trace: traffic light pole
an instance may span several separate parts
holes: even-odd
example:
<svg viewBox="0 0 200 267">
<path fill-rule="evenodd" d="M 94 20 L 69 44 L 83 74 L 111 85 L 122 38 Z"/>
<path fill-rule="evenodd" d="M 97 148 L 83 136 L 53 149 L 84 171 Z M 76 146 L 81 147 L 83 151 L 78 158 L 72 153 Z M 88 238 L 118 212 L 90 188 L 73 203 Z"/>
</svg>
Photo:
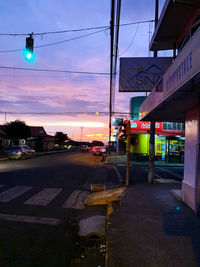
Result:
<svg viewBox="0 0 200 267">
<path fill-rule="evenodd" d="M 151 122 L 150 131 L 149 148 L 149 152 L 148 169 L 148 183 L 152 183 L 153 182 L 154 174 L 154 167 L 155 149 L 155 121 L 152 120 Z M 158 12 L 159 0 L 155 0 L 155 28 L 158 22 Z M 157 52 L 155 49 L 154 53 L 154 57 L 157 57 Z"/>
<path fill-rule="evenodd" d="M 126 166 L 126 187 L 130 186 L 129 185 L 130 179 L 130 136 L 131 138 L 130 133 L 130 121 L 128 121 L 128 123 L 126 125 L 127 142 L 126 147 L 126 155 L 127 159 Z"/>
</svg>

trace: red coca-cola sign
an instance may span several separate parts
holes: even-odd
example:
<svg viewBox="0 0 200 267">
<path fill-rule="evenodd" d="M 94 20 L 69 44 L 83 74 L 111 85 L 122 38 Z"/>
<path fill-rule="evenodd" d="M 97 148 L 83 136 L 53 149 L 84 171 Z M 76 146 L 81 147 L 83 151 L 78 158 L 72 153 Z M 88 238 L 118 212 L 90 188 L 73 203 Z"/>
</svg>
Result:
<svg viewBox="0 0 200 267">
<path fill-rule="evenodd" d="M 131 129 L 136 130 L 150 130 L 150 122 L 142 121 L 130 121 L 130 125 Z M 156 122 L 155 125 L 155 129 L 159 131 L 162 131 L 162 122 Z"/>
</svg>

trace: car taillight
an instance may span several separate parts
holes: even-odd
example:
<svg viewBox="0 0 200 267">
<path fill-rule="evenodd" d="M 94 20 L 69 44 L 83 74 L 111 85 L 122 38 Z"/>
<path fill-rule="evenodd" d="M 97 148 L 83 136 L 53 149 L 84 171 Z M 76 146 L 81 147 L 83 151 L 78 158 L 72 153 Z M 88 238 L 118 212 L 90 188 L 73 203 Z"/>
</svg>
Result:
<svg viewBox="0 0 200 267">
<path fill-rule="evenodd" d="M 23 152 L 21 148 L 20 151 L 21 152 Z"/>
<path fill-rule="evenodd" d="M 101 152 L 102 152 L 102 149 L 98 150 Z"/>
<path fill-rule="evenodd" d="M 93 146 L 92 151 L 95 152 L 95 148 Z"/>
</svg>

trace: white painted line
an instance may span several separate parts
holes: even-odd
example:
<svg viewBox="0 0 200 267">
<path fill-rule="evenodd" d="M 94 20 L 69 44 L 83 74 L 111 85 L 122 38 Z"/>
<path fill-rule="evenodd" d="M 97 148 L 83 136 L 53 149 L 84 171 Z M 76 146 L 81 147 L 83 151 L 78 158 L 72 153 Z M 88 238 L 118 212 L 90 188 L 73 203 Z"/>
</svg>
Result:
<svg viewBox="0 0 200 267">
<path fill-rule="evenodd" d="M 24 204 L 34 205 L 45 206 L 49 204 L 62 190 L 61 188 L 46 188 L 44 189 L 26 201 Z"/>
<path fill-rule="evenodd" d="M 161 170 L 170 174 L 178 178 L 183 179 L 183 176 L 177 173 L 167 169 L 163 168 L 160 167 Z"/>
<path fill-rule="evenodd" d="M 123 181 L 122 176 L 121 175 L 115 166 L 112 166 L 116 173 L 119 181 L 121 184 Z"/>
<path fill-rule="evenodd" d="M 51 225 L 55 226 L 61 224 L 62 221 L 60 219 L 54 218 L 43 217 L 27 216 L 18 215 L 6 214 L 0 214 L 0 220 L 5 221 L 12 221 L 16 222 L 29 223 L 44 224 Z"/>
<path fill-rule="evenodd" d="M 154 181 L 161 183 L 179 183 L 181 182 L 173 179 L 157 179 Z"/>
<path fill-rule="evenodd" d="M 0 202 L 8 202 L 13 199 L 23 194 L 31 189 L 32 189 L 32 187 L 24 186 L 16 186 L 0 193 Z"/>
<path fill-rule="evenodd" d="M 159 179 L 164 180 L 162 179 L 164 178 L 159 175 L 154 173 L 154 176 L 158 178 Z"/>
<path fill-rule="evenodd" d="M 79 209 L 81 210 L 85 208 L 84 202 L 85 198 L 89 195 L 89 192 L 80 190 L 75 190 L 69 197 L 65 202 L 62 207 L 64 208 Z"/>
</svg>

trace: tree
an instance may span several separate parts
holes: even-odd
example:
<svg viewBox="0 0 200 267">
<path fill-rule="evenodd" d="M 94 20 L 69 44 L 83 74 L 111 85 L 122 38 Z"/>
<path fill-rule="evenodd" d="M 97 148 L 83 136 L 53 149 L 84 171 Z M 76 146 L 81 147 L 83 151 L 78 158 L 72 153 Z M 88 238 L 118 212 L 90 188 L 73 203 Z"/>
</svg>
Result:
<svg viewBox="0 0 200 267">
<path fill-rule="evenodd" d="M 16 143 L 14 144 L 19 144 L 19 139 L 25 139 L 29 137 L 30 137 L 30 130 L 29 126 L 27 126 L 25 122 L 20 120 L 14 120 L 16 121 L 11 121 L 11 122 L 6 124 L 5 126 L 5 130 L 7 137 L 11 139 L 11 144 Z"/>
<path fill-rule="evenodd" d="M 55 137 L 55 141 L 58 145 L 59 143 L 59 148 L 60 148 L 62 143 L 66 140 L 69 140 L 69 137 L 67 136 L 68 135 L 62 132 L 56 132 Z"/>
</svg>

